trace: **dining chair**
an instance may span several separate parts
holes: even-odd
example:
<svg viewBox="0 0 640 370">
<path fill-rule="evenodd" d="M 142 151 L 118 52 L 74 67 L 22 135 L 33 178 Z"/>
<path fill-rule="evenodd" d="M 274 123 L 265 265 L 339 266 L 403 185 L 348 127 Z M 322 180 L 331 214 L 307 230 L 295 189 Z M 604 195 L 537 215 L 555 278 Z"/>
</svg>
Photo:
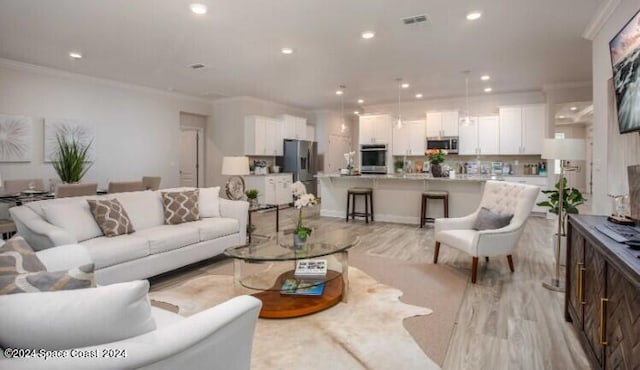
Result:
<svg viewBox="0 0 640 370">
<path fill-rule="evenodd" d="M 97 183 L 81 183 L 77 184 L 57 184 L 55 191 L 55 198 L 60 198 L 82 196 L 92 195 L 96 195 L 97 191 Z"/>
<path fill-rule="evenodd" d="M 161 177 L 145 176 L 142 178 L 142 182 L 146 190 L 156 190 L 160 189 Z"/>
<path fill-rule="evenodd" d="M 17 180 L 4 180 L 4 192 L 7 194 L 16 194 L 21 192 L 25 190 L 30 190 L 45 191 L 43 179 L 21 179 Z M 29 186 L 31 183 L 34 189 L 30 189 Z"/>
<path fill-rule="evenodd" d="M 433 263 L 437 264 L 440 246 L 447 245 L 472 255 L 472 265 L 471 280 L 475 285 L 479 257 L 489 258 L 495 256 L 506 255 L 511 272 L 515 272 L 512 257 L 512 250 L 516 247 L 525 227 L 525 224 L 540 190 L 538 186 L 500 181 L 486 181 L 482 198 L 479 206 L 475 212 L 464 217 L 454 218 L 437 218 L 434 224 L 435 246 Z M 498 219 L 502 219 L 507 226 L 492 229 L 491 224 Z"/>
<path fill-rule="evenodd" d="M 147 190 L 142 181 L 129 181 L 127 182 L 110 182 L 108 185 L 108 193 L 116 193 L 127 192 L 142 191 Z"/>
</svg>

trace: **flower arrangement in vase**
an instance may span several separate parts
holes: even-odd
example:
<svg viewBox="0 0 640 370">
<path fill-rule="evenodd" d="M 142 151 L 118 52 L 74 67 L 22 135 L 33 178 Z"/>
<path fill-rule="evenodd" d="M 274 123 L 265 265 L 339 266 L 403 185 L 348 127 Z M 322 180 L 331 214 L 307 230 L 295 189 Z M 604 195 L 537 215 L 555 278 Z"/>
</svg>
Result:
<svg viewBox="0 0 640 370">
<path fill-rule="evenodd" d="M 431 165 L 431 172 L 434 177 L 440 177 L 444 176 L 441 165 L 445 160 L 445 155 L 448 154 L 445 150 L 439 149 L 430 149 L 425 152 L 426 156 Z"/>
<path fill-rule="evenodd" d="M 299 247 L 303 245 L 308 237 L 311 233 L 312 229 L 303 225 L 303 208 L 317 204 L 317 200 L 313 194 L 308 194 L 306 191 L 306 187 L 299 180 L 292 185 L 292 190 L 295 200 L 294 205 L 298 210 L 298 214 L 295 231 L 294 232 L 294 246 Z"/>
</svg>

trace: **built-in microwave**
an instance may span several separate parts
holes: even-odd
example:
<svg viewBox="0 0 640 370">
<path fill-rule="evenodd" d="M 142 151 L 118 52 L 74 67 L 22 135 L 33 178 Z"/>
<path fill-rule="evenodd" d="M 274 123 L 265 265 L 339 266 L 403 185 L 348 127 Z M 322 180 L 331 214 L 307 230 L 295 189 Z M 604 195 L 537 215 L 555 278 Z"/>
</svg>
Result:
<svg viewBox="0 0 640 370">
<path fill-rule="evenodd" d="M 433 138 L 427 138 L 427 149 L 441 149 L 446 151 L 451 154 L 458 154 L 458 137 L 435 137 Z"/>
<path fill-rule="evenodd" d="M 360 147 L 361 166 L 360 167 L 361 173 L 378 174 L 387 174 L 387 144 L 362 144 Z"/>
</svg>

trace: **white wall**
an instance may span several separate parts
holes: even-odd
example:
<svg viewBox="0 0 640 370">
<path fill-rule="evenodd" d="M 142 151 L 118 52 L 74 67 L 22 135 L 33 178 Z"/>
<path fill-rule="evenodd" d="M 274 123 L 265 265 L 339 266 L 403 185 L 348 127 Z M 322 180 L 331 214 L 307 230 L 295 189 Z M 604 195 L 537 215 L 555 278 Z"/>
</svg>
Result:
<svg viewBox="0 0 640 370">
<path fill-rule="evenodd" d="M 593 60 L 593 91 L 594 113 L 593 135 L 594 139 L 593 154 L 594 159 L 593 188 L 593 212 L 597 214 L 610 214 L 612 201 L 607 195 L 610 191 L 615 193 L 627 190 L 626 167 L 633 164 L 640 164 L 640 137 L 637 133 L 620 135 L 612 125 L 615 124 L 615 107 L 611 102 L 612 97 L 608 89 L 608 81 L 612 76 L 612 68 L 608 43 L 613 37 L 640 8 L 640 0 L 622 0 L 619 5 L 594 39 L 592 44 Z"/>
<path fill-rule="evenodd" d="M 346 114 L 344 120 L 340 111 L 324 110 L 326 111 L 315 111 L 316 131 L 318 143 L 318 151 L 320 171 L 327 172 L 335 172 L 337 168 L 342 168 L 347 166 L 343 156 L 346 150 L 345 145 L 339 145 L 331 140 L 338 138 L 343 140 L 343 143 L 349 142 L 349 151 L 356 151 L 356 157 L 354 157 L 354 163 L 360 163 L 357 161 L 358 147 L 358 127 L 355 123 L 357 116 Z M 342 130 L 343 121 L 346 129 Z"/>
<path fill-rule="evenodd" d="M 155 90 L 8 61 L 0 59 L 0 114 L 28 116 L 34 118 L 32 163 L 1 163 L 0 169 L 3 179 L 43 178 L 46 184 L 49 179 L 58 179 L 50 163 L 43 163 L 43 120 L 47 117 L 78 119 L 95 125 L 96 131 L 95 145 L 96 160 L 83 181 L 95 181 L 103 188 L 107 181 L 140 179 L 144 174 L 162 176 L 162 186 L 176 186 L 178 182 L 178 141 L 180 112 L 189 112 L 204 115 L 211 114 L 211 104 L 204 101 Z"/>
<path fill-rule="evenodd" d="M 244 155 L 244 117 L 250 115 L 259 115 L 273 117 L 284 114 L 307 118 L 307 124 L 315 124 L 313 115 L 302 109 L 252 97 L 234 97 L 214 101 L 213 106 L 213 113 L 208 122 L 207 135 L 208 139 L 207 148 L 207 186 L 222 185 L 226 182 L 227 177 L 221 175 L 222 159 L 225 156 Z"/>
</svg>

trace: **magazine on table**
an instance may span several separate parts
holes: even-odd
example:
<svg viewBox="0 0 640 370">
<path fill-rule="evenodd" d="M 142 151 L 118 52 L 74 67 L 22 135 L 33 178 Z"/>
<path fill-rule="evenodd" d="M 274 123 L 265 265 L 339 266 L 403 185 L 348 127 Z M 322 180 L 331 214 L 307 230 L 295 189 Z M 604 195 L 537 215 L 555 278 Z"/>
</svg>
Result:
<svg viewBox="0 0 640 370">
<path fill-rule="evenodd" d="M 296 278 L 305 279 L 325 279 L 327 272 L 327 259 L 304 259 L 296 261 L 296 268 L 294 274 Z"/>
<path fill-rule="evenodd" d="M 299 295 L 314 296 L 318 296 L 322 295 L 324 288 L 324 282 L 320 283 L 316 281 L 309 281 L 297 279 L 289 278 L 284 281 L 280 293 L 286 295 Z"/>
</svg>

